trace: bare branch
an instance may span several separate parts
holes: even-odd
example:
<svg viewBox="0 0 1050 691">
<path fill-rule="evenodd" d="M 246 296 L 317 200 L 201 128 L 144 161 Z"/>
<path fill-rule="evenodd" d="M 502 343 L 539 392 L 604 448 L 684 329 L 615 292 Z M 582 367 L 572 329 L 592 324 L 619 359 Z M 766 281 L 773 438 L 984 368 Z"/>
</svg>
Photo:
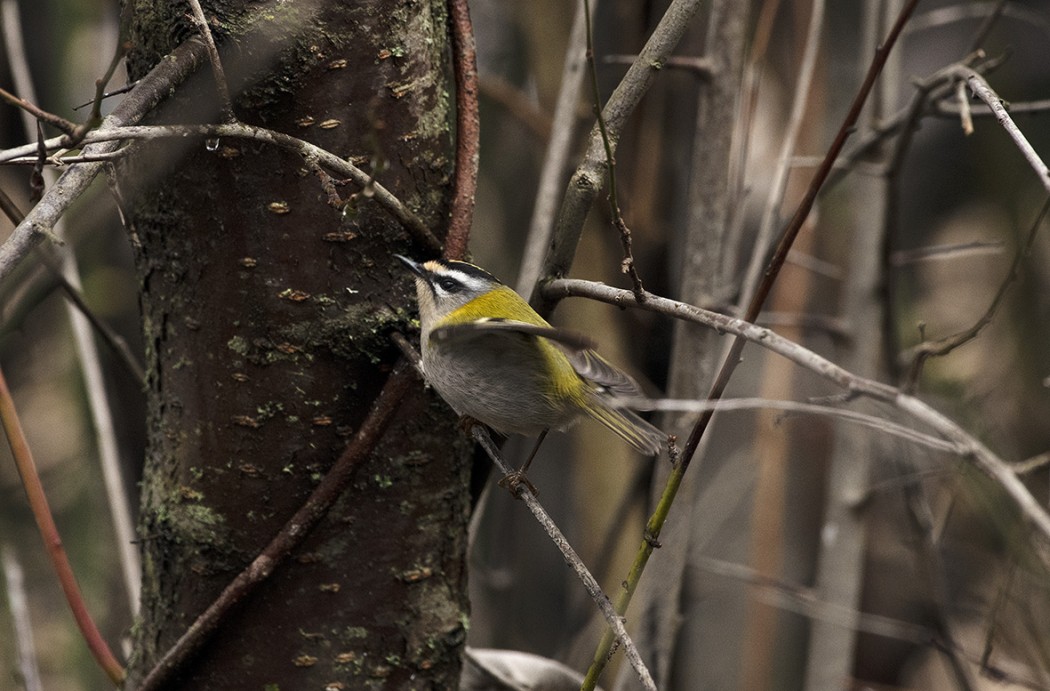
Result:
<svg viewBox="0 0 1050 691">
<path fill-rule="evenodd" d="M 626 121 L 650 86 L 660 69 L 682 37 L 701 4 L 701 0 L 673 0 L 632 66 L 607 101 L 603 113 L 613 154 Z M 598 127 L 593 127 L 591 133 L 587 151 L 570 182 L 560 211 L 548 254 L 540 274 L 540 279 L 567 276 L 577 247 L 585 219 L 604 182 L 604 171 L 607 164 L 603 139 Z M 542 292 L 537 290 L 532 295 L 532 303 L 539 306 L 541 313 L 548 311 L 549 305 L 538 304 L 542 301 Z"/>
<path fill-rule="evenodd" d="M 585 46 L 587 26 L 590 20 L 583 2 L 578 2 L 567 44 L 565 59 L 548 142 L 533 206 L 532 215 L 516 285 L 516 291 L 525 296 L 533 291 L 540 277 L 552 237 L 558 202 L 564 189 L 563 176 L 567 163 L 577 116 L 576 107 L 585 74 L 586 51 Z"/>
<path fill-rule="evenodd" d="M 1050 191 L 1050 170 L 1042 160 L 1009 115 L 1003 101 L 992 89 L 984 77 L 974 71 L 970 70 L 965 73 L 965 79 L 972 91 L 988 105 L 995 115 L 997 120 L 1004 128 L 1036 173 L 1045 190 Z"/>
<path fill-rule="evenodd" d="M 80 196 L 105 164 L 100 162 L 77 166 L 65 172 L 58 181 L 30 211 L 0 248 L 0 282 L 7 278 L 28 252 L 50 234 L 52 228 L 72 202 Z M 161 61 L 125 98 L 103 122 L 104 127 L 115 128 L 136 122 L 170 94 L 173 87 L 180 83 L 200 66 L 204 58 L 203 44 L 195 39 L 181 45 L 166 59 Z M 109 153 L 117 148 L 117 142 L 107 142 L 87 149 L 86 154 Z"/>
<path fill-rule="evenodd" d="M 226 586 L 220 595 L 197 618 L 147 675 L 136 691 L 158 691 L 164 687 L 181 664 L 199 649 L 219 627 L 233 607 L 240 602 L 272 574 L 274 570 L 309 533 L 312 528 L 322 519 L 353 478 L 357 465 L 369 456 L 391 422 L 402 401 L 417 381 L 409 366 L 402 360 L 389 376 L 367 416 L 342 454 L 297 512 L 291 517 L 258 556 Z"/>
<path fill-rule="evenodd" d="M 620 643 L 624 648 L 625 654 L 645 689 L 655 691 L 656 686 L 637 649 L 626 631 L 622 617 L 617 613 L 609 599 L 570 544 L 533 494 L 522 485 L 518 485 L 514 491 L 514 496 L 523 501 L 562 554 L 567 563 L 573 570 L 599 608 Z M 484 426 L 475 423 L 471 428 L 471 434 L 505 476 L 512 474 L 513 470 L 503 459 Z"/>
<path fill-rule="evenodd" d="M 909 373 L 902 388 L 907 391 L 913 391 L 922 372 L 925 362 L 931 357 L 943 356 L 975 338 L 991 322 L 1002 303 L 1009 289 L 1019 278 L 1024 260 L 1029 254 L 1039 229 L 1050 210 L 1050 198 L 1045 203 L 1032 226 L 1025 241 L 1018 246 L 1010 269 L 1002 281 L 996 294 L 986 310 L 976 322 L 969 327 L 954 334 L 932 341 L 925 341 L 901 353 L 900 360 L 904 363 L 910 362 Z"/>
<path fill-rule="evenodd" d="M 115 685 L 121 685 L 125 677 L 125 672 L 99 631 L 87 608 L 73 572 L 52 514 L 33 458 L 3 373 L 0 371 L 0 418 L 17 468 L 35 520 L 68 604 L 84 639 L 96 661 Z"/>
<path fill-rule="evenodd" d="M 733 334 L 739 340 L 753 343 L 778 354 L 844 389 L 850 396 L 861 395 L 889 403 L 928 426 L 946 440 L 955 444 L 957 454 L 973 463 L 995 481 L 1018 507 L 1023 517 L 1042 537 L 1039 553 L 1041 559 L 1050 565 L 1050 515 L 1017 477 L 1012 467 L 972 435 L 922 401 L 892 386 L 856 375 L 800 345 L 747 321 L 708 311 L 649 293 L 643 303 L 636 302 L 631 291 L 576 279 L 559 279 L 551 282 L 544 287 L 545 298 L 552 301 L 567 296 L 587 297 L 621 307 L 635 307 L 707 326 L 721 332 Z"/>
<path fill-rule="evenodd" d="M 453 63 L 456 82 L 456 163 L 449 223 L 444 252 L 445 258 L 462 259 L 466 256 L 474 210 L 479 164 L 479 151 L 480 129 L 478 95 L 478 78 L 475 43 L 467 0 L 448 0 L 453 49 Z"/>
<path fill-rule="evenodd" d="M 209 23 L 198 0 L 187 0 L 191 10 L 191 18 L 196 26 L 207 49 L 209 60 L 220 99 L 222 120 L 226 123 L 233 123 L 237 122 L 227 81 Z"/>
</svg>

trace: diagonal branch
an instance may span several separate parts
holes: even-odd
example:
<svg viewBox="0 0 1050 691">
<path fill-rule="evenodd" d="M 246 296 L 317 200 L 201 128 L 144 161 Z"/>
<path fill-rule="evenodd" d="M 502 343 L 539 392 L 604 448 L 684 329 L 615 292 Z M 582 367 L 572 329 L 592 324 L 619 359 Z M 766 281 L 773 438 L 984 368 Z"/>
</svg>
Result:
<svg viewBox="0 0 1050 691">
<path fill-rule="evenodd" d="M 625 655 L 635 671 L 645 690 L 656 691 L 656 686 L 636 647 L 626 631 L 623 618 L 617 613 L 609 599 L 568 541 L 531 491 L 520 485 L 513 490 L 514 496 L 523 501 L 546 532 L 580 580 L 614 632 L 617 640 L 624 646 Z M 471 428 L 471 434 L 505 476 L 512 474 L 513 470 L 503 459 L 484 426 L 475 423 Z"/>
<path fill-rule="evenodd" d="M 20 423 L 16 409 L 4 376 L 0 371 L 0 420 L 4 429 L 34 517 L 66 599 L 83 637 L 96 661 L 115 685 L 121 685 L 125 677 L 125 671 L 103 638 L 87 608 L 73 572 L 52 514 L 29 447 Z"/>
<path fill-rule="evenodd" d="M 1045 190 L 1050 191 L 1050 170 L 1040 157 L 1027 139 L 1010 116 L 1003 101 L 992 89 L 983 76 L 972 70 L 966 70 L 964 77 L 973 92 L 987 104 L 994 114 L 997 120 L 1004 128 L 1036 173 Z"/>
<path fill-rule="evenodd" d="M 391 422 L 401 402 L 417 382 L 412 369 L 403 361 L 396 366 L 374 402 L 368 415 L 345 450 L 302 506 L 263 550 L 222 592 L 210 606 L 200 615 L 146 676 L 136 691 L 158 691 L 164 688 L 174 672 L 204 645 L 215 632 L 233 608 L 251 594 L 260 583 L 264 582 L 327 513 L 352 479 L 357 465 L 369 456 Z"/>
<path fill-rule="evenodd" d="M 0 282 L 7 278 L 33 247 L 39 244 L 73 201 L 81 195 L 105 164 L 98 162 L 76 166 L 66 171 L 26 216 L 0 248 Z M 161 61 L 127 96 L 102 123 L 106 128 L 115 128 L 136 122 L 171 94 L 172 89 L 197 70 L 206 58 L 203 44 L 198 40 L 190 40 L 176 48 L 167 59 Z M 107 142 L 99 145 L 86 147 L 85 153 L 92 154 L 113 152 L 117 147 L 117 142 Z"/>
<path fill-rule="evenodd" d="M 860 395 L 890 404 L 927 426 L 947 441 L 955 445 L 955 453 L 975 465 L 997 483 L 1018 508 L 1023 518 L 1042 538 L 1039 551 L 1040 558 L 1050 566 L 1050 514 L 1019 479 L 1014 468 L 957 424 L 919 399 L 887 384 L 857 375 L 804 347 L 769 330 L 742 319 L 737 319 L 649 293 L 643 303 L 636 302 L 631 291 L 577 279 L 560 279 L 549 283 L 544 290 L 546 299 L 551 301 L 570 296 L 587 297 L 620 307 L 637 307 L 674 318 L 692 322 L 735 336 L 737 340 L 752 343 L 778 354 L 840 387 L 850 396 Z"/>
<path fill-rule="evenodd" d="M 701 0 L 673 0 L 636 59 L 610 97 L 602 111 L 613 155 L 626 122 L 685 33 L 701 4 Z M 567 275 L 572 263 L 587 214 L 604 183 L 604 172 L 608 162 L 601 133 L 594 127 L 591 132 L 587 150 L 582 161 L 570 180 L 558 217 L 548 253 L 539 276 L 540 281 Z M 534 289 L 531 300 L 541 313 L 548 313 L 551 305 L 543 303 L 542 290 Z"/>
</svg>

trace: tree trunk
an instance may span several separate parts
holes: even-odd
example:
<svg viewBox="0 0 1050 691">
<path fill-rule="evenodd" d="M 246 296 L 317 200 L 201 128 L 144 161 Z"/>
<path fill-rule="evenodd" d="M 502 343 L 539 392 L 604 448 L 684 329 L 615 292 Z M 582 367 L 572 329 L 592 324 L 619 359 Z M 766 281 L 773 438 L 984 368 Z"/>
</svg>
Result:
<svg viewBox="0 0 1050 691">
<path fill-rule="evenodd" d="M 157 145 L 122 166 L 120 181 L 137 256 L 148 363 L 148 450 L 142 490 L 143 602 L 130 689 L 299 508 L 359 427 L 397 356 L 387 337 L 407 326 L 410 282 L 390 259 L 393 252 L 420 255 L 402 228 L 369 195 L 350 185 L 334 188 L 350 204 L 339 210 L 303 158 L 265 143 L 190 139 Z M 180 669 L 171 688 L 359 688 L 370 682 L 389 688 L 456 686 L 467 611 L 464 565 L 469 447 L 446 409 L 419 387 L 338 503 L 295 552 L 225 620 L 201 653 Z M 368 3 L 292 3 L 216 2 L 204 9 L 220 47 L 238 119 L 301 137 L 363 167 L 442 234 L 453 159 L 444 1 L 378 0 Z M 140 75 L 194 29 L 182 3 L 137 2 L 130 23 L 132 77 Z M 215 80 L 203 69 L 153 122 L 219 122 Z"/>
</svg>

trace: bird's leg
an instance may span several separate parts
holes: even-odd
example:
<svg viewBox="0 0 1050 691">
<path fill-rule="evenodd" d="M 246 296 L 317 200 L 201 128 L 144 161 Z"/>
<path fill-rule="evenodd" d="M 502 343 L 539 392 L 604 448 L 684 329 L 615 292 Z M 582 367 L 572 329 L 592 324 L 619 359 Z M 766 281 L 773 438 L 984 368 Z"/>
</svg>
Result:
<svg viewBox="0 0 1050 691">
<path fill-rule="evenodd" d="M 508 474 L 498 482 L 499 486 L 507 488 L 513 494 L 517 496 L 518 487 L 523 484 L 534 496 L 538 496 L 538 491 L 525 474 L 535 457 L 539 448 L 546 436 L 550 428 L 543 430 L 538 437 L 536 442 L 526 460 L 518 470 Z"/>
</svg>

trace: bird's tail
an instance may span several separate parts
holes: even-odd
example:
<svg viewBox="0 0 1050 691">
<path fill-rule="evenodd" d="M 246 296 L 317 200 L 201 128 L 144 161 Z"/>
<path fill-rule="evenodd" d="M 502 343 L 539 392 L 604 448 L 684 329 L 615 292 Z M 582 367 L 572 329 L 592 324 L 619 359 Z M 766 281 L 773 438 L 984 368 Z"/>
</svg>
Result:
<svg viewBox="0 0 1050 691">
<path fill-rule="evenodd" d="M 667 435 L 629 409 L 599 404 L 586 407 L 586 412 L 593 418 L 608 428 L 637 450 L 648 456 L 657 456 L 667 441 Z"/>
</svg>

